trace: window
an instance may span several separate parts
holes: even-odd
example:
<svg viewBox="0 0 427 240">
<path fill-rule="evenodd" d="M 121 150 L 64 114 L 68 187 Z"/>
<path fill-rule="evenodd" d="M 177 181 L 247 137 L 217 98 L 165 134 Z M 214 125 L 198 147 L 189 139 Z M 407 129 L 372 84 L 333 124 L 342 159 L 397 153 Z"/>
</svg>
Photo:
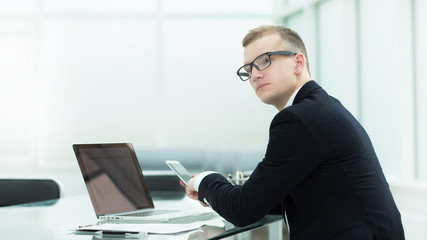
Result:
<svg viewBox="0 0 427 240">
<path fill-rule="evenodd" d="M 421 146 L 427 145 L 427 127 L 420 123 L 427 122 L 427 97 L 422 93 L 427 91 L 427 85 L 423 80 L 427 79 L 426 63 L 423 57 L 427 52 L 427 48 L 422 43 L 427 42 L 426 27 L 427 20 L 423 13 L 427 8 L 425 1 L 415 1 L 416 7 L 412 6 L 413 1 L 385 0 L 372 1 L 366 0 L 350 1 L 328 0 L 319 0 L 315 1 L 285 1 L 287 8 L 293 10 L 283 15 L 284 23 L 299 32 L 307 45 L 312 75 L 330 94 L 336 97 L 358 118 L 369 134 L 386 175 L 413 179 L 418 176 L 422 179 L 427 179 L 427 150 Z M 377 11 L 386 7 L 387 11 Z"/>
</svg>

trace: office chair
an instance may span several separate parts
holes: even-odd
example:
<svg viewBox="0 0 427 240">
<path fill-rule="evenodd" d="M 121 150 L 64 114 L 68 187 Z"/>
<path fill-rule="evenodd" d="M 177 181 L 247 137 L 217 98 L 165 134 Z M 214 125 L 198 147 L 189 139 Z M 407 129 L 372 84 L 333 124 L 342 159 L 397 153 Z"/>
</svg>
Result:
<svg viewBox="0 0 427 240">
<path fill-rule="evenodd" d="M 60 188 L 57 182 L 53 180 L 49 179 L 0 179 L 0 207 L 5 206 L 28 203 L 57 199 L 60 197 Z"/>
</svg>

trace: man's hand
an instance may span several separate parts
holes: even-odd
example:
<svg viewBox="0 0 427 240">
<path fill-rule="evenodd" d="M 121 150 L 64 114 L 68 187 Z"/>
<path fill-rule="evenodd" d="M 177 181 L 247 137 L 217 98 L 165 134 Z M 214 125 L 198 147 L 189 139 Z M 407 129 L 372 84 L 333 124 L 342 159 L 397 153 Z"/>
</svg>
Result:
<svg viewBox="0 0 427 240">
<path fill-rule="evenodd" d="M 198 193 L 194 187 L 194 175 L 193 178 L 189 180 L 186 186 L 184 185 L 185 187 L 186 195 L 192 199 L 194 200 L 198 200 Z"/>
<path fill-rule="evenodd" d="M 193 175 L 193 178 L 190 179 L 187 183 L 187 186 L 184 182 L 180 181 L 180 185 L 184 186 L 185 187 L 186 195 L 190 198 L 198 201 L 198 193 L 195 188 L 194 185 L 195 177 L 199 174 Z M 207 207 L 206 203 L 200 202 L 202 206 Z"/>
</svg>

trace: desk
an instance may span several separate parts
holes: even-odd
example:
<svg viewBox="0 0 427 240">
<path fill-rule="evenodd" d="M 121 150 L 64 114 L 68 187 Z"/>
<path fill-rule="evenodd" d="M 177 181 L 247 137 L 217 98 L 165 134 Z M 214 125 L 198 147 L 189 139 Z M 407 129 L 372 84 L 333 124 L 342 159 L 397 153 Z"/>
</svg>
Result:
<svg viewBox="0 0 427 240">
<path fill-rule="evenodd" d="M 59 240 L 89 240 L 102 239 L 102 235 L 91 233 L 86 233 L 76 232 L 75 229 L 80 225 L 90 224 L 98 222 L 90 201 L 89 197 L 85 195 L 84 196 L 68 197 L 62 198 L 50 205 L 51 201 L 43 202 L 29 206 L 20 206 L 4 207 L 0 208 L 0 239 L 10 239 Z M 233 226 L 228 229 L 221 225 L 223 218 L 217 217 L 209 221 L 212 223 L 216 221 L 220 225 L 207 225 L 199 229 L 187 232 L 170 235 L 149 234 L 147 240 L 164 239 L 220 239 L 240 234 L 262 226 L 272 226 L 272 230 L 270 230 L 270 239 L 278 239 L 279 231 L 281 231 L 282 218 L 278 215 L 270 215 L 254 224 L 243 228 L 233 227 Z M 155 200 L 156 207 L 160 207 L 170 204 L 179 208 L 204 208 L 198 203 L 186 197 L 178 200 Z M 125 239 L 125 237 L 119 238 L 115 237 L 114 239 Z M 112 240 L 111 235 L 108 239 Z"/>
</svg>

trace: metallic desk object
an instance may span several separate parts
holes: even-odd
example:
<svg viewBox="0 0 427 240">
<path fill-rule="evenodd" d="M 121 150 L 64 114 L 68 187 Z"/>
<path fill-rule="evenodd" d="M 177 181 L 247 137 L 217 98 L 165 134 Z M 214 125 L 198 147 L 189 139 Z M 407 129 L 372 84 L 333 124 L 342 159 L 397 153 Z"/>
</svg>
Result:
<svg viewBox="0 0 427 240">
<path fill-rule="evenodd" d="M 98 222 L 88 196 L 83 196 L 69 197 L 61 198 L 55 202 L 55 200 L 23 205 L 19 205 L 0 208 L 0 239 L 23 239 L 46 240 L 55 239 L 66 240 L 70 239 L 74 240 L 114 239 L 133 239 L 130 236 L 118 235 L 113 236 L 96 234 L 91 232 L 87 233 L 74 231 L 80 225 L 92 224 Z M 136 239 L 146 239 L 150 240 L 159 239 L 197 239 L 201 240 L 206 239 L 241 239 L 238 234 L 243 234 L 256 228 L 264 226 L 269 226 L 269 239 L 282 239 L 282 217 L 278 215 L 269 215 L 255 224 L 242 228 L 217 225 L 207 225 L 199 229 L 187 232 L 170 235 L 150 234 L 146 235 L 142 238 L 133 238 Z M 199 203 L 185 197 L 179 200 L 155 200 L 156 207 L 172 206 L 178 208 L 203 208 Z M 222 224 L 222 218 L 217 217 L 216 221 Z"/>
</svg>

